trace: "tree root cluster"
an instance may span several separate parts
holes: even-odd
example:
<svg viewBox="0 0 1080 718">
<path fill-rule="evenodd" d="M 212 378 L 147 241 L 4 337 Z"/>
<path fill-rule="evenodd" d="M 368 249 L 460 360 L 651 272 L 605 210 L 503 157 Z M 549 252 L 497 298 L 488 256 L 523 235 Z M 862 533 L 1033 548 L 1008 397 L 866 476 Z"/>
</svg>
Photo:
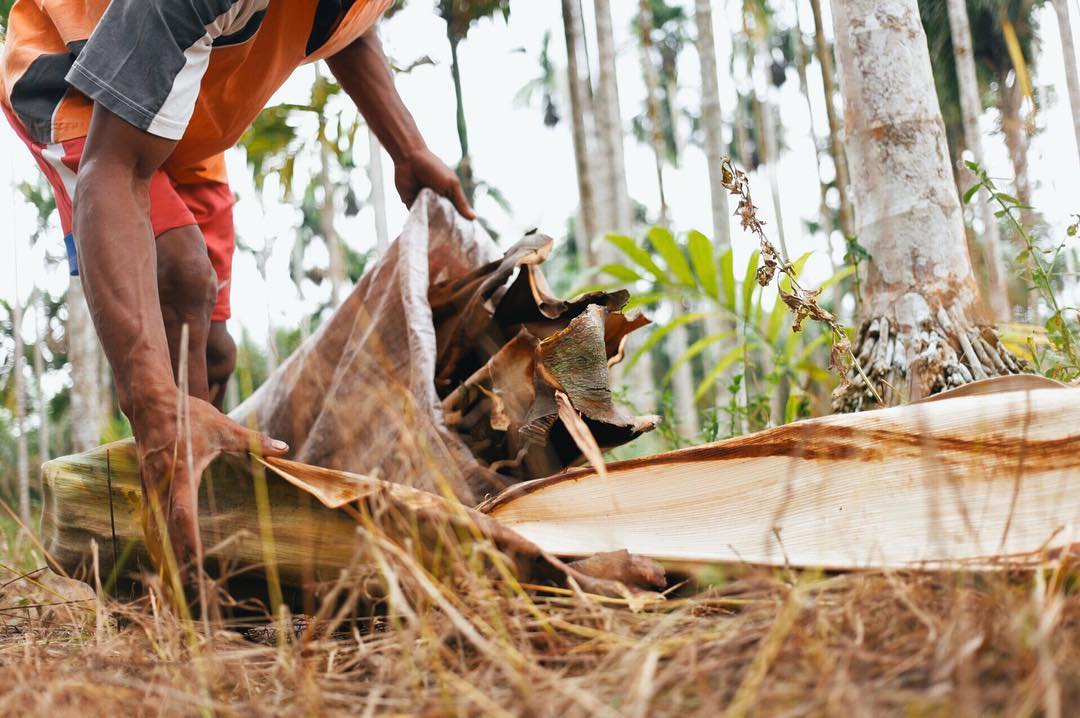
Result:
<svg viewBox="0 0 1080 718">
<path fill-rule="evenodd" d="M 1012 353 L 1002 344 L 993 326 L 972 324 L 958 312 L 940 307 L 932 320 L 926 319 L 913 331 L 903 331 L 895 318 L 880 316 L 864 322 L 853 351 L 862 371 L 877 389 L 887 407 L 939 393 L 980 379 L 1022 373 L 1026 370 L 1026 363 Z M 855 412 L 880 406 L 857 368 L 852 367 L 833 395 L 833 412 Z"/>
</svg>

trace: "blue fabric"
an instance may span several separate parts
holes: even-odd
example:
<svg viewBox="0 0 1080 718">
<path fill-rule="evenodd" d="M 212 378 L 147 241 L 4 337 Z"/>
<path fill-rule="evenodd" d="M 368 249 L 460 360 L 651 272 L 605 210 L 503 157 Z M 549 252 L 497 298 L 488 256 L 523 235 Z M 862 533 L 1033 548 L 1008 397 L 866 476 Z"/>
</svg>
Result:
<svg viewBox="0 0 1080 718">
<path fill-rule="evenodd" d="M 78 265 L 78 259 L 76 247 L 73 236 L 73 234 L 69 233 L 64 236 L 64 241 L 66 246 L 70 276 L 79 276 Z"/>
</svg>

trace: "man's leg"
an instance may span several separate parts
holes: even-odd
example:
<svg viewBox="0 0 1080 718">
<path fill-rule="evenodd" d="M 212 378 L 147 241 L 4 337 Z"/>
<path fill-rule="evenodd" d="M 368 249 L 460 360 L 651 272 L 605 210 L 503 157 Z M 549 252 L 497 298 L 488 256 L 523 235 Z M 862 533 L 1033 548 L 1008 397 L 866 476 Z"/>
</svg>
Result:
<svg viewBox="0 0 1080 718">
<path fill-rule="evenodd" d="M 186 323 L 189 332 L 187 357 L 188 377 L 188 393 L 192 396 L 207 401 L 211 398 L 207 370 L 207 349 L 211 326 L 211 316 L 218 293 L 217 278 L 208 256 L 202 234 L 197 226 L 191 225 L 166 231 L 157 237 L 158 291 L 174 375 L 181 381 L 179 373 L 182 328 Z"/>
<path fill-rule="evenodd" d="M 236 344 L 227 331 L 225 321 L 212 321 L 207 342 L 206 361 L 209 386 L 210 402 L 221 411 L 223 407 L 227 384 L 236 366 Z"/>
<path fill-rule="evenodd" d="M 236 345 L 226 328 L 226 321 L 231 313 L 230 301 L 232 262 L 235 246 L 235 237 L 232 212 L 235 197 L 225 182 L 206 181 L 189 184 L 173 182 L 173 188 L 197 223 L 205 244 L 205 251 L 216 275 L 215 297 L 206 347 L 206 363 L 210 402 L 220 410 L 223 406 L 226 387 L 236 363 Z"/>
</svg>

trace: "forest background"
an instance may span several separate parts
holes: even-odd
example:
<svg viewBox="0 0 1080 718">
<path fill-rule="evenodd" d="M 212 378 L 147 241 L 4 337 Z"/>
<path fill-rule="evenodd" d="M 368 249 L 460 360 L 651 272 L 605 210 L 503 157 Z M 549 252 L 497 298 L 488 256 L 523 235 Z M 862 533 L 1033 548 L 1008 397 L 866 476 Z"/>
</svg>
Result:
<svg viewBox="0 0 1080 718">
<path fill-rule="evenodd" d="M 465 14 L 450 1 L 398 3 L 380 28 L 403 96 L 432 148 L 467 178 L 478 212 L 503 248 L 534 227 L 557 238 L 557 247 L 546 273 L 564 295 L 594 285 L 629 285 L 657 325 L 635 348 L 624 401 L 666 416 L 665 429 L 629 450 L 639 453 L 722 437 L 825 412 L 836 378 L 827 374 L 827 337 L 817 330 L 793 334 L 773 288 L 757 289 L 750 278 L 758 245 L 734 220 L 715 222 L 705 144 L 710 130 L 749 177 L 769 238 L 796 259 L 805 285 L 831 287 L 822 300 L 850 327 L 858 327 L 859 280 L 868 258 L 852 228 L 849 190 L 835 171 L 843 108 L 834 71 L 822 74 L 821 49 L 832 63 L 832 22 L 828 3 L 819 3 L 822 48 L 816 47 L 815 0 L 703 2 L 473 2 Z M 231 405 L 250 393 L 332 309 L 400 227 L 406 213 L 393 188 L 392 167 L 325 70 L 313 64 L 300 70 L 276 96 L 240 146 L 228 152 L 239 242 L 234 273 L 232 332 L 241 345 L 239 372 L 230 388 Z M 12 132 L 0 131 L 1 212 L 6 230 L 0 245 L 0 496 L 15 505 L 42 460 L 128 434 L 81 300 L 64 303 L 70 291 L 56 211 L 33 161 Z M 1033 239 L 1056 251 L 1052 283 L 1062 307 L 1076 305 L 1074 225 L 1080 169 L 1066 79 L 1059 20 L 1062 7 L 1080 28 L 1077 2 L 969 1 L 979 86 L 978 125 L 987 173 L 1024 205 L 1023 220 Z M 1011 304 L 1002 325 L 1007 343 L 1020 349 L 1045 345 L 1046 301 L 1032 296 L 1024 243 L 1002 216 L 1000 229 Z M 946 2 L 921 2 L 960 195 L 972 182 L 958 161 L 966 156 Z M 700 7 L 710 5 L 717 87 L 719 115 L 704 114 Z M 668 251 L 674 246 L 696 270 L 694 248 L 707 236 L 714 270 L 684 279 Z M 627 242 L 606 240 L 607 233 L 629 237 L 668 272 L 666 280 L 649 273 Z M 966 209 L 975 268 L 986 278 L 976 234 L 985 234 L 976 206 Z M 583 132 L 588 168 L 576 161 L 574 131 Z M 576 35 L 576 83 L 572 83 L 566 37 Z"/>
</svg>

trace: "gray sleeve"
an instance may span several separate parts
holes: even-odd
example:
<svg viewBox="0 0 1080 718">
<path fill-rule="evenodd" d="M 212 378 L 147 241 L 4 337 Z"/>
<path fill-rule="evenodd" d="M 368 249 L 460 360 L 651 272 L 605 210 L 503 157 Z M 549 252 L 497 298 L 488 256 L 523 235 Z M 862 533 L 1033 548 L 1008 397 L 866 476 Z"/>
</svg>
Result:
<svg viewBox="0 0 1080 718">
<path fill-rule="evenodd" d="M 183 135 L 194 109 L 203 75 L 208 65 L 213 40 L 226 31 L 252 2 L 248 0 L 112 0 L 66 78 L 70 85 L 139 129 L 167 139 L 178 140 Z"/>
</svg>

